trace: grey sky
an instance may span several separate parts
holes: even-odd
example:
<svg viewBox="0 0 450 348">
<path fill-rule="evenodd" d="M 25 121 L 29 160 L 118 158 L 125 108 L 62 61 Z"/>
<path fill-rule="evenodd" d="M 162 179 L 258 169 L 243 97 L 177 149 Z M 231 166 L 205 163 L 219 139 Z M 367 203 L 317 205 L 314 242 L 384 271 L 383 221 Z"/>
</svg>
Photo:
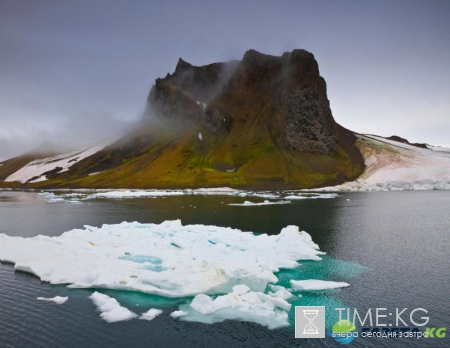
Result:
<svg viewBox="0 0 450 348">
<path fill-rule="evenodd" d="M 280 55 L 295 48 L 304 48 L 313 53 L 318 61 L 321 73 L 328 83 L 328 94 L 335 120 L 351 130 L 388 136 L 396 133 L 411 140 L 450 147 L 450 0 L 402 1 L 244 1 L 106 1 L 102 0 L 76 1 L 0 0 L 0 160 L 22 153 L 46 140 L 84 144 L 99 141 L 128 127 L 141 117 L 147 96 L 154 79 L 173 71 L 179 56 L 195 65 L 241 58 L 246 50 L 252 48 L 267 54 Z"/>
</svg>

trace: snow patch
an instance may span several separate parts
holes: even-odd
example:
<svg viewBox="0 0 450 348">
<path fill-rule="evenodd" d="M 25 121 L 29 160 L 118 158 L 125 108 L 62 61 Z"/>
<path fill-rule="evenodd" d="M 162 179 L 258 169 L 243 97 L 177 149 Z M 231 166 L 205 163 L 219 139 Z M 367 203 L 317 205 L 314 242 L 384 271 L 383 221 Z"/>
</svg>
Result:
<svg viewBox="0 0 450 348">
<path fill-rule="evenodd" d="M 47 179 L 43 174 L 49 171 L 55 170 L 58 166 L 61 170 L 57 172 L 60 173 L 68 171 L 70 167 L 83 159 L 91 156 L 101 150 L 106 146 L 110 144 L 112 140 L 108 140 L 87 149 L 81 152 L 77 151 L 66 154 L 35 160 L 29 163 L 9 176 L 3 181 L 8 182 L 16 182 L 25 183 L 35 177 L 40 177 L 32 181 L 37 182 L 47 180 Z"/>
<path fill-rule="evenodd" d="M 430 146 L 426 149 L 372 135 L 358 135 L 358 140 L 357 144 L 364 158 L 366 167 L 364 173 L 355 181 L 332 187 L 318 188 L 310 191 L 322 192 L 339 191 L 360 191 L 364 192 L 373 191 L 423 190 L 446 190 L 450 189 L 450 152 L 445 148 L 436 147 Z"/>
<path fill-rule="evenodd" d="M 36 179 L 29 181 L 27 182 L 30 183 L 35 183 L 44 181 L 48 180 L 46 176 L 47 175 L 42 175 L 40 176 Z"/>
</svg>

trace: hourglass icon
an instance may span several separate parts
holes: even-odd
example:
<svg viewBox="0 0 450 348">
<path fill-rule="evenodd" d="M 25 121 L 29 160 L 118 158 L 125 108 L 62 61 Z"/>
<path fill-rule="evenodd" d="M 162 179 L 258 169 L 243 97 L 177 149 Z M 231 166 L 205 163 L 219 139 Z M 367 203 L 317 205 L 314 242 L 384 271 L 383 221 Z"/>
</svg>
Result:
<svg viewBox="0 0 450 348">
<path fill-rule="evenodd" d="M 313 323 L 314 319 L 318 316 L 318 310 L 313 310 L 307 309 L 309 310 L 303 310 L 303 314 L 306 319 L 308 320 L 308 324 L 304 327 L 303 334 L 319 334 L 319 330 L 318 329 Z"/>
</svg>

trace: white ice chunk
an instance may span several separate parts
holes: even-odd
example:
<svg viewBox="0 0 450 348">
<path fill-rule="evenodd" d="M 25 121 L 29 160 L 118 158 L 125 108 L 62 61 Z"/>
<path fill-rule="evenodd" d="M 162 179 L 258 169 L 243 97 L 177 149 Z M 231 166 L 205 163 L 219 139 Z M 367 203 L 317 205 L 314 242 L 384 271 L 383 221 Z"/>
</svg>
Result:
<svg viewBox="0 0 450 348">
<path fill-rule="evenodd" d="M 126 308 L 121 306 L 115 299 L 103 294 L 96 292 L 94 292 L 89 298 L 93 301 L 99 311 L 101 311 L 100 317 L 104 320 L 110 323 L 115 322 L 129 320 L 138 316 Z"/>
<path fill-rule="evenodd" d="M 163 313 L 163 311 L 159 309 L 150 308 L 147 312 L 146 312 L 141 315 L 138 319 L 141 319 L 150 321 L 154 319 L 157 316 Z"/>
<path fill-rule="evenodd" d="M 343 282 L 328 281 L 312 279 L 307 280 L 290 280 L 291 285 L 293 290 L 298 291 L 302 290 L 309 291 L 321 290 L 332 289 L 351 286 L 350 284 Z"/>
<path fill-rule="evenodd" d="M 242 284 L 238 285 L 237 285 L 232 288 L 234 293 L 236 293 L 238 295 L 242 295 L 248 292 L 251 289 L 247 286 Z"/>
<path fill-rule="evenodd" d="M 58 296 L 51 298 L 37 297 L 37 300 L 53 302 L 57 304 L 61 304 L 65 303 L 68 299 L 68 296 L 65 297 Z"/>
<path fill-rule="evenodd" d="M 178 310 L 173 312 L 169 315 L 173 318 L 178 318 L 184 316 L 188 314 L 188 312 Z"/>
<path fill-rule="evenodd" d="M 329 194 L 313 194 L 293 195 L 289 195 L 284 197 L 284 199 L 291 200 L 313 199 L 321 199 L 334 198 L 338 196 L 337 194 L 331 193 Z"/>
<path fill-rule="evenodd" d="M 258 323 L 271 329 L 277 328 L 289 325 L 287 312 L 291 309 L 291 305 L 282 298 L 275 298 L 260 292 L 247 291 L 241 295 L 237 293 L 247 289 L 241 288 L 237 288 L 232 292 L 225 295 L 219 296 L 214 299 L 206 295 L 202 294 L 197 295 L 189 306 L 195 311 L 191 311 L 182 319 L 187 320 L 205 322 L 209 323 L 222 321 L 228 319 L 234 319 L 244 321 L 250 321 Z M 203 315 L 199 317 L 199 313 Z"/>
<path fill-rule="evenodd" d="M 179 190 L 174 191 L 166 190 L 140 191 L 142 190 L 136 191 L 122 190 L 120 191 L 113 191 L 96 193 L 88 197 L 91 198 L 127 198 L 150 197 L 174 196 L 184 195 L 185 193 Z"/>
<path fill-rule="evenodd" d="M 255 206 L 272 205 L 285 204 L 289 204 L 292 202 L 287 200 L 277 201 L 270 201 L 266 200 L 263 202 L 256 203 L 249 201 L 244 201 L 244 203 L 232 203 L 228 205 L 235 206 Z"/>
<path fill-rule="evenodd" d="M 196 310 L 197 311 L 203 314 L 208 314 L 213 312 L 216 310 L 216 306 L 214 304 L 213 300 L 208 295 L 202 294 L 197 294 L 191 303 L 190 306 Z"/>
<path fill-rule="evenodd" d="M 268 295 L 274 297 L 278 297 L 286 300 L 287 299 L 294 297 L 294 295 L 288 290 L 282 286 L 274 285 L 269 285 L 269 286 L 272 291 L 268 293 Z"/>
</svg>

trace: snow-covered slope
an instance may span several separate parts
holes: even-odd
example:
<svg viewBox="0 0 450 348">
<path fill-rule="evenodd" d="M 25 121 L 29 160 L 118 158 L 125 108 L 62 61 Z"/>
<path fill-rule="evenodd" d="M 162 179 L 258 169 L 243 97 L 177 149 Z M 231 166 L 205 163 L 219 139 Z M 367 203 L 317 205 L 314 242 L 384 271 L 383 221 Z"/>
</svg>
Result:
<svg viewBox="0 0 450 348">
<path fill-rule="evenodd" d="M 339 186 L 316 189 L 319 191 L 368 191 L 391 190 L 417 190 L 440 189 L 450 189 L 450 149 L 431 146 L 428 149 L 422 148 L 372 135 L 358 135 L 358 139 L 357 144 L 364 158 L 366 167 L 364 172 L 355 182 L 349 182 Z"/>
<path fill-rule="evenodd" d="M 59 173 L 64 172 L 69 170 L 69 168 L 83 159 L 93 155 L 111 143 L 111 140 L 107 140 L 82 151 L 76 151 L 66 154 L 34 160 L 18 170 L 6 178 L 4 182 L 14 182 L 27 183 L 25 182 L 33 183 L 47 180 L 45 173 L 55 170 L 58 168 L 63 168 L 57 172 Z"/>
</svg>

